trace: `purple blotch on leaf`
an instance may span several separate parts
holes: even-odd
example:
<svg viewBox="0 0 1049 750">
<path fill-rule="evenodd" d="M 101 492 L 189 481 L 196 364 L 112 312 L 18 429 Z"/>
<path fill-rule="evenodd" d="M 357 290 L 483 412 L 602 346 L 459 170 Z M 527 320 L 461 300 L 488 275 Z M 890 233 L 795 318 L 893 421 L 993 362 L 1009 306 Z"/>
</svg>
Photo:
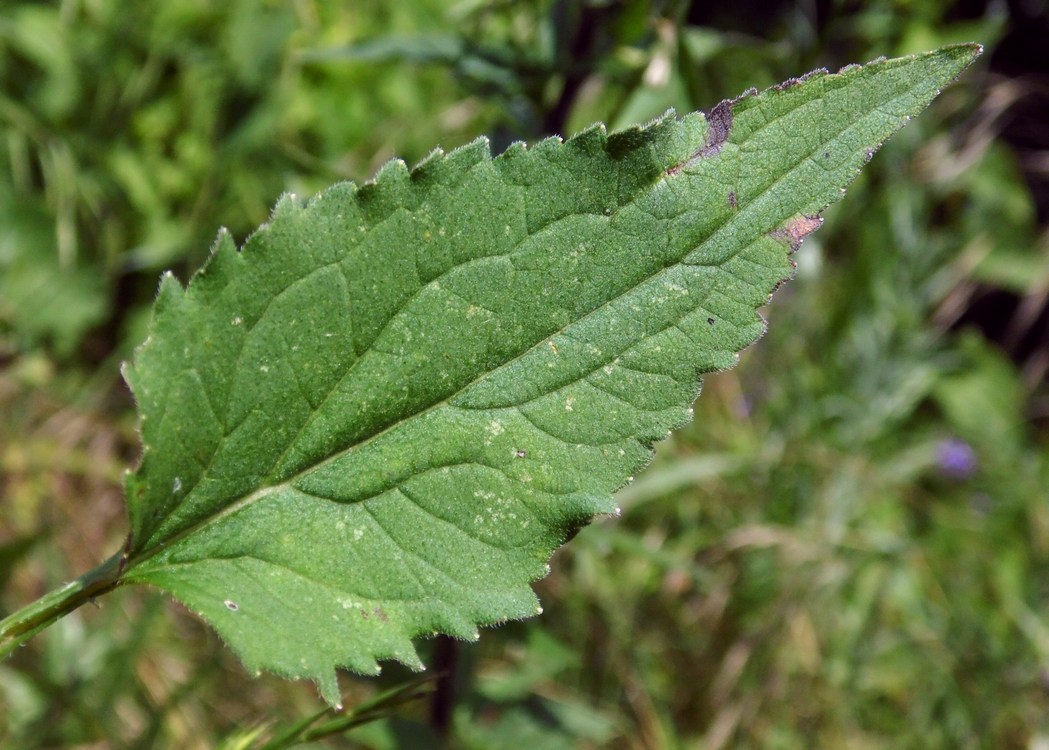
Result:
<svg viewBox="0 0 1049 750">
<path fill-rule="evenodd" d="M 821 226 L 823 219 L 818 215 L 811 216 L 807 215 L 798 215 L 789 220 L 783 227 L 774 230 L 768 234 L 774 239 L 787 242 L 792 252 L 796 252 L 799 248 L 803 239 Z"/>
<path fill-rule="evenodd" d="M 705 117 L 707 124 L 707 131 L 704 146 L 683 162 L 676 165 L 667 170 L 666 175 L 674 175 L 697 160 L 718 154 L 727 140 L 731 130 L 733 118 L 733 107 L 744 99 L 757 95 L 757 89 L 750 88 L 737 98 L 720 101 Z"/>
<path fill-rule="evenodd" d="M 732 112 L 733 100 L 724 100 L 713 108 L 707 117 L 708 127 L 704 148 L 699 152 L 699 156 L 703 157 L 715 155 L 719 152 L 729 136 L 733 117 Z"/>
</svg>

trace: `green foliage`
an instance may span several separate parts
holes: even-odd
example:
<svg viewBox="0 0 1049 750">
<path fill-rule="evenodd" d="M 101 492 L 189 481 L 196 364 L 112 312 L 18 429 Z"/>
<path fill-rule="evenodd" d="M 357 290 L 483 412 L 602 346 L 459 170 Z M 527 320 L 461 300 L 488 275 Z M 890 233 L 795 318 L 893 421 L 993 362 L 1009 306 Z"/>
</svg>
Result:
<svg viewBox="0 0 1049 750">
<path fill-rule="evenodd" d="M 162 267 L 188 278 L 220 223 L 241 239 L 265 218 L 273 197 L 284 190 L 309 195 L 336 179 L 366 177 L 395 152 L 415 163 L 435 142 L 452 149 L 480 132 L 493 133 L 493 149 L 604 120 L 615 128 L 656 117 L 670 105 L 683 113 L 806 70 L 978 39 L 989 46 L 982 62 L 880 152 L 797 255 L 798 277 L 776 295 L 770 331 L 737 369 L 708 379 L 693 422 L 660 446 L 654 464 L 616 497 L 624 517 L 590 526 L 562 551 L 537 589 L 547 612 L 541 619 L 503 625 L 460 652 L 452 736 L 459 747 L 486 747 L 505 725 L 559 747 L 1031 747 L 1049 735 L 1044 675 L 1049 565 L 1045 384 L 1037 363 L 987 327 L 960 332 L 990 288 L 1028 295 L 1024 314 L 1037 313 L 1047 248 L 1023 174 L 1035 152 L 1018 151 L 998 136 L 1035 92 L 1023 74 L 1000 65 L 1016 58 L 1014 41 L 1034 26 L 1019 4 L 922 2 L 723 4 L 665 2 L 269 3 L 14 2 L 0 10 L 0 181 L 12 181 L 4 217 L 37 215 L 49 240 L 0 252 L 87 278 L 104 312 L 73 335 L 25 329 L 35 310 L 8 304 L 16 276 L 0 269 L 0 430 L 0 606 L 9 612 L 117 549 L 126 528 L 119 477 L 140 451 L 132 404 L 115 373 L 142 337 Z M 318 712 L 313 688 L 268 677 L 248 681 L 231 653 L 198 622 L 142 587 L 130 587 L 66 618 L 0 665 L 0 745 L 25 748 L 96 744 L 118 747 L 245 747 L 282 734 Z M 334 59 L 333 50 L 425 35 L 447 36 L 498 71 L 478 76 L 463 62 Z M 396 717 L 316 742 L 327 747 L 434 747 L 426 706 L 404 704 Z M 381 678 L 343 679 L 345 705 L 357 708 L 411 677 L 391 664 Z M 47 269 L 52 292 L 23 298 L 77 318 L 81 312 Z M 967 409 L 969 394 L 1012 436 L 1008 453 Z M 41 104 L 74 91 L 74 114 L 54 119 Z M 135 204 L 117 167 L 139 177 Z M 943 463 L 964 435 L 963 463 Z M 1010 337 L 1039 324 L 1017 315 Z M 70 57 L 71 66 L 43 65 L 41 56 Z M 432 667 L 431 642 L 422 641 L 420 658 Z M 166 178 L 189 174 L 181 194 Z"/>
<path fill-rule="evenodd" d="M 132 527 L 120 580 L 154 584 L 174 594 L 215 626 L 250 668 L 315 680 L 328 703 L 339 703 L 335 666 L 378 673 L 377 657 L 422 667 L 409 638 L 434 632 L 476 640 L 476 626 L 529 616 L 540 610 L 527 584 L 543 575 L 551 552 L 595 514 L 614 512 L 612 493 L 649 460 L 650 445 L 686 420 L 697 386 L 695 373 L 724 369 L 763 329 L 754 311 L 792 270 L 788 257 L 883 140 L 919 111 L 976 56 L 977 47 L 961 47 L 813 76 L 718 105 L 708 117 L 668 118 L 611 136 L 597 126 L 569 139 L 513 146 L 493 161 L 483 140 L 449 154 L 435 153 L 411 171 L 394 161 L 363 187 L 337 185 L 303 206 L 288 196 L 239 253 L 226 232 L 185 293 L 170 275 L 162 283 L 149 338 L 126 373 L 141 408 L 145 456 L 126 486 Z"/>
<path fill-rule="evenodd" d="M 65 264 L 51 249 L 50 223 L 47 214 L 30 200 L 20 199 L 10 190 L 0 198 L 3 213 L 0 217 L 3 234 L 0 238 L 0 268 L 4 269 L 0 282 L 0 319 L 19 332 L 27 345 L 49 343 L 60 356 L 69 356 L 87 329 L 103 320 L 106 310 L 102 280 L 76 262 Z"/>
<path fill-rule="evenodd" d="M 0 129 L 6 147 L 0 169 L 1 218 L 14 214 L 0 236 L 0 344 L 20 348 L 52 341 L 66 359 L 92 326 L 104 319 L 108 307 L 132 305 L 148 308 L 155 290 L 155 275 L 175 263 L 198 266 L 217 225 L 243 234 L 263 221 L 274 198 L 287 188 L 313 193 L 334 180 L 364 173 L 388 159 L 395 144 L 409 158 L 420 159 L 437 135 L 456 139 L 451 129 L 419 133 L 403 126 L 388 127 L 385 134 L 370 127 L 390 112 L 401 117 L 442 107 L 449 97 L 447 78 L 394 72 L 378 76 L 363 65 L 349 70 L 302 65 L 292 54 L 299 48 L 322 45 L 333 29 L 351 26 L 358 35 L 424 24 L 442 4 L 414 2 L 409 10 L 373 11 L 384 3 L 355 3 L 353 9 L 315 8 L 316 16 L 304 8 L 249 0 L 211 5 L 177 2 L 157 6 L 125 6 L 121 3 L 66 3 L 62 12 L 30 2 L 5 10 L 0 30 Z M 57 286 L 76 298 L 43 313 L 29 315 L 26 300 L 54 300 Z M 355 113 L 369 111 L 374 119 L 368 125 Z M 124 310 L 108 309 L 121 323 Z"/>
</svg>

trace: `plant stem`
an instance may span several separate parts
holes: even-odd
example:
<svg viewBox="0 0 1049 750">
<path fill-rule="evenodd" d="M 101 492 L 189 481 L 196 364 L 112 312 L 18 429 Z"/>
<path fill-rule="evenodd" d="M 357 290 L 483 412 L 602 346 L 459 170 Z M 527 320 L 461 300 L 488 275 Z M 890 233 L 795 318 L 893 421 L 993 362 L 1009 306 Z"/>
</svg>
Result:
<svg viewBox="0 0 1049 750">
<path fill-rule="evenodd" d="M 437 675 L 428 675 L 410 681 L 385 691 L 318 726 L 314 726 L 319 720 L 332 713 L 332 709 L 328 708 L 302 720 L 269 741 L 257 750 L 283 750 L 305 742 L 309 742 L 345 732 L 358 726 L 392 715 L 395 709 L 402 705 L 423 698 L 432 687 L 432 683 L 437 679 Z"/>
<path fill-rule="evenodd" d="M 0 659 L 5 658 L 34 635 L 89 601 L 116 588 L 121 582 L 121 576 L 125 568 L 126 558 L 125 552 L 121 551 L 87 573 L 46 594 L 37 600 L 0 621 Z"/>
<path fill-rule="evenodd" d="M 434 655 L 434 666 L 436 677 L 436 686 L 432 697 L 430 709 L 430 724 L 437 736 L 446 741 L 450 732 L 455 701 L 455 694 L 459 651 L 458 642 L 446 635 L 440 635 L 435 638 Z"/>
</svg>

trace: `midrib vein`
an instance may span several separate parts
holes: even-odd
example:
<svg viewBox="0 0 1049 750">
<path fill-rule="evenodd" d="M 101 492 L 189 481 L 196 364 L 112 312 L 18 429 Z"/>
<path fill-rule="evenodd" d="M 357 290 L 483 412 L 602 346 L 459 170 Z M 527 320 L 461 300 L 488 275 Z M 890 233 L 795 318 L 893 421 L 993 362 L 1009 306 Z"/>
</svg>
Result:
<svg viewBox="0 0 1049 750">
<path fill-rule="evenodd" d="M 373 443 L 410 421 L 421 419 L 443 407 L 485 379 L 514 364 L 551 340 L 619 301 L 639 287 L 683 264 L 683 259 L 721 236 L 740 222 L 746 222 L 756 205 L 789 177 L 816 152 L 839 139 L 843 133 L 858 128 L 880 112 L 880 108 L 890 101 L 912 91 L 908 88 L 894 93 L 889 99 L 871 105 L 863 115 L 820 142 L 780 177 L 752 198 L 748 203 L 712 232 L 696 246 L 682 251 L 674 262 L 662 267 L 613 297 L 596 306 L 574 320 L 547 334 L 535 343 L 493 369 L 481 373 L 449 395 L 417 412 L 405 416 L 359 442 L 337 450 L 281 482 L 262 487 L 198 521 L 129 560 L 126 573 L 157 555 L 176 546 L 183 540 L 253 505 L 258 501 L 289 487 L 309 474 L 358 449 Z M 621 206 L 608 216 L 609 221 L 623 209 L 632 205 L 659 185 L 661 181 L 677 179 L 677 175 L 663 173 L 651 187 L 632 201 Z M 735 250 L 718 268 L 752 245 L 752 241 Z M 471 259 L 451 269 L 452 271 L 478 259 Z M 391 320 L 403 311 L 403 305 L 391 318 Z M 358 502 L 366 502 L 377 495 L 373 495 Z M 896 117 L 882 112 L 881 117 Z M 796 110 L 780 115 L 784 118 Z M 689 175 L 684 170 L 678 174 Z M 816 102 L 818 98 L 805 103 Z"/>
</svg>

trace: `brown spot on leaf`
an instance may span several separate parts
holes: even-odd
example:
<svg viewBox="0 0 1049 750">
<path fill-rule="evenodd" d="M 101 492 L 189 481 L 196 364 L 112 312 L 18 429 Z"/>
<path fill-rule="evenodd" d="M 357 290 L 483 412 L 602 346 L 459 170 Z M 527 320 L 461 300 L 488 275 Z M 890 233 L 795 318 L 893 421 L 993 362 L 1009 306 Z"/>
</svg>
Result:
<svg viewBox="0 0 1049 750">
<path fill-rule="evenodd" d="M 738 208 L 738 202 L 737 197 L 734 191 L 729 191 L 728 196 L 728 202 L 731 208 L 734 210 Z"/>
<path fill-rule="evenodd" d="M 724 100 L 713 108 L 707 117 L 708 127 L 706 143 L 697 156 L 704 157 L 715 155 L 721 150 L 729 135 L 732 124 L 732 106 L 735 102 L 728 100 Z"/>
<path fill-rule="evenodd" d="M 684 168 L 699 159 L 713 156 L 721 151 L 730 134 L 733 117 L 733 107 L 742 100 L 757 94 L 757 90 L 752 88 L 747 90 L 737 98 L 722 101 L 713 108 L 705 117 L 708 126 L 704 145 L 683 162 L 669 168 L 665 174 L 669 175 L 677 174 Z"/>
<path fill-rule="evenodd" d="M 811 71 L 799 77 L 789 79 L 772 87 L 773 90 L 782 92 L 805 82 L 813 78 L 823 76 L 828 74 L 828 70 L 822 67 Z"/>
<path fill-rule="evenodd" d="M 385 623 L 389 621 L 388 617 L 384 609 L 380 607 L 373 608 L 373 613 L 377 616 L 379 620 Z"/>
<path fill-rule="evenodd" d="M 781 83 L 777 84 L 772 87 L 775 91 L 783 91 L 793 87 L 801 83 L 800 79 L 796 78 L 790 78 Z"/>
<path fill-rule="evenodd" d="M 803 239 L 821 226 L 823 219 L 819 216 L 798 215 L 789 220 L 783 227 L 774 230 L 768 234 L 774 239 L 788 242 L 792 253 L 797 251 Z"/>
</svg>

